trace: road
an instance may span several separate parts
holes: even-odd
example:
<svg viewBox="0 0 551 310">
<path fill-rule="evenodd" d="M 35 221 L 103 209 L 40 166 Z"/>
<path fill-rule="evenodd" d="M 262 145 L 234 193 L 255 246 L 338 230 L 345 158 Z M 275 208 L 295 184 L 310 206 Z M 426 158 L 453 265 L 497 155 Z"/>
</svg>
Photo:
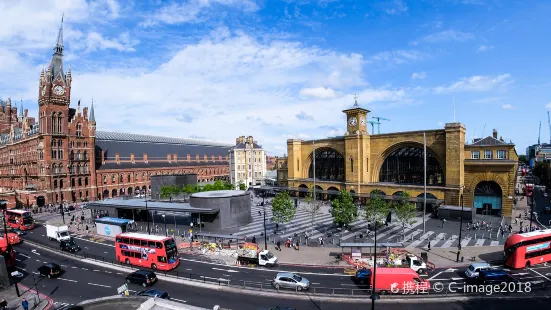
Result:
<svg viewBox="0 0 551 310">
<path fill-rule="evenodd" d="M 310 281 L 314 290 L 318 292 L 332 292 L 344 294 L 353 293 L 358 294 L 367 287 L 353 283 L 350 275 L 344 273 L 344 269 L 315 267 L 282 267 L 273 269 L 263 268 L 252 268 L 229 266 L 186 258 L 182 258 L 180 266 L 173 272 L 182 277 L 191 277 L 197 279 L 201 276 L 219 280 L 224 283 L 228 282 L 234 285 L 243 285 L 244 280 L 248 282 L 248 286 L 259 286 L 261 282 L 263 287 L 271 288 L 271 281 L 279 271 L 288 271 L 300 274 Z M 109 241 L 98 242 L 97 239 L 89 240 L 82 237 L 74 237 L 85 252 L 107 261 L 113 261 L 115 256 L 113 243 Z M 437 268 L 422 276 L 432 283 L 441 282 L 446 289 L 450 282 L 454 282 L 461 286 L 465 281 L 464 270 Z M 524 270 L 513 270 L 509 272 L 522 282 L 541 281 L 551 282 L 551 265 L 543 264 Z M 45 227 L 37 227 L 22 238 L 27 239 L 58 250 L 58 242 L 50 241 L 45 237 Z M 495 268 L 502 268 L 500 265 Z"/>
<path fill-rule="evenodd" d="M 551 226 L 550 224 L 551 218 L 551 214 L 547 214 L 543 213 L 543 211 L 544 207 L 549 206 L 550 202 L 549 197 L 547 198 L 543 196 L 543 191 L 537 187 L 534 190 L 533 196 L 535 201 L 535 207 L 534 212 L 537 212 L 540 223 L 548 227 Z"/>
<path fill-rule="evenodd" d="M 29 245 L 21 244 L 16 247 L 17 251 L 18 268 L 25 276 L 20 282 L 30 287 L 35 286 L 31 273 L 45 262 L 54 262 L 60 264 L 65 271 L 63 275 L 56 279 L 41 278 L 35 275 L 36 283 L 36 287 L 40 293 L 50 296 L 59 305 L 77 303 L 86 299 L 108 296 L 116 294 L 116 288 L 124 282 L 125 272 L 117 272 L 116 270 L 89 265 L 78 260 L 35 248 Z M 285 299 L 284 296 L 277 298 L 272 297 L 244 295 L 222 291 L 217 291 L 160 280 L 153 288 L 169 292 L 174 300 L 201 307 L 211 308 L 216 304 L 228 309 L 250 310 L 267 309 L 276 305 L 292 307 L 303 310 L 329 310 L 346 308 L 347 310 L 366 309 L 371 301 L 348 301 L 330 302 L 320 300 L 316 297 L 300 300 Z M 481 309 L 492 310 L 517 309 L 521 307 L 536 307 L 540 309 L 548 307 L 548 299 L 534 298 L 519 300 L 506 300 L 492 299 L 488 297 L 478 301 L 456 302 L 425 302 L 418 300 L 408 303 L 403 301 L 399 302 L 390 302 L 386 300 L 377 304 L 377 309 L 405 309 L 424 310 L 451 309 L 455 310 L 466 309 Z M 141 290 L 141 286 L 129 285 L 132 292 Z M 443 277 L 440 273 L 435 279 Z"/>
</svg>

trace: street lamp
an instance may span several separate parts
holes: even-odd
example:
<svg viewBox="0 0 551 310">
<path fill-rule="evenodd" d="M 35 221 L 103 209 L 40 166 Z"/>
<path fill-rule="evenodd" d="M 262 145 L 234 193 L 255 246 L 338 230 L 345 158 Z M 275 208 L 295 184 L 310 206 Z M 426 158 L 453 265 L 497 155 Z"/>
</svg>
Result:
<svg viewBox="0 0 551 310">
<path fill-rule="evenodd" d="M 375 310 L 375 301 L 379 299 L 380 297 L 376 292 L 376 276 L 377 260 L 376 262 L 377 256 L 377 223 L 378 225 L 377 220 L 375 217 L 374 232 L 374 255 L 373 282 L 371 290 L 371 294 L 370 297 L 372 301 L 371 310 Z"/>
<path fill-rule="evenodd" d="M 166 220 L 166 216 L 164 213 L 162 216 L 164 221 L 165 227 L 165 236 L 168 236 L 168 233 Z"/>
<path fill-rule="evenodd" d="M 265 250 L 267 250 L 267 235 L 266 220 L 265 195 L 265 191 L 262 192 L 263 198 L 263 203 L 262 201 L 263 208 L 264 232 Z"/>
<path fill-rule="evenodd" d="M 460 255 L 461 249 L 462 231 L 463 217 L 464 208 L 463 203 L 463 193 L 461 193 L 460 196 L 461 214 L 460 219 L 459 238 L 458 249 L 457 253 L 456 262 L 459 262 Z"/>
<path fill-rule="evenodd" d="M 149 236 L 151 233 L 149 219 L 149 214 L 147 200 L 147 187 L 144 191 L 144 196 L 146 212 L 147 229 Z"/>
<path fill-rule="evenodd" d="M 63 208 L 63 204 L 60 203 L 59 207 L 60 213 L 62 217 L 63 221 L 63 224 L 65 224 L 64 212 Z"/>
</svg>

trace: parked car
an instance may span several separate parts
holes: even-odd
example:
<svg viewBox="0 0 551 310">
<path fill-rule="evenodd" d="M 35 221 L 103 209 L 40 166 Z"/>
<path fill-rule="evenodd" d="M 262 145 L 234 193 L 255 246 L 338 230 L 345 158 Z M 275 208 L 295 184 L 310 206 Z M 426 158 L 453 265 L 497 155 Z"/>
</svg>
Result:
<svg viewBox="0 0 551 310">
<path fill-rule="evenodd" d="M 286 272 L 281 272 L 283 273 L 278 273 L 272 282 L 277 289 L 282 288 L 288 288 L 298 290 L 305 290 L 309 289 L 310 284 L 307 279 L 295 274 Z"/>
<path fill-rule="evenodd" d="M 62 268 L 57 264 L 53 263 L 46 263 L 38 268 L 38 271 L 41 276 L 45 276 L 49 278 L 57 277 L 60 276 L 63 272 Z"/>
<path fill-rule="evenodd" d="M 157 282 L 157 278 L 155 273 L 151 271 L 145 270 L 138 270 L 126 276 L 126 282 L 129 283 L 142 285 L 144 287 L 150 286 Z"/>
<path fill-rule="evenodd" d="M 152 289 L 147 290 L 141 291 L 135 294 L 138 296 L 142 296 L 153 297 L 170 300 L 170 297 L 168 293 L 164 291 Z"/>
</svg>

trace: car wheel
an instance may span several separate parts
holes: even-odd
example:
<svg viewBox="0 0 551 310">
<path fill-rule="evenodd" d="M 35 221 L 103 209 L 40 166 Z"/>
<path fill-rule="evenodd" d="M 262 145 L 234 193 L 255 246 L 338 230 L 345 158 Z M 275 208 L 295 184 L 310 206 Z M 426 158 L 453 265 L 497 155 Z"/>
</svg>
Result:
<svg viewBox="0 0 551 310">
<path fill-rule="evenodd" d="M 130 264 L 130 262 L 128 258 L 125 260 L 125 264 L 131 265 Z"/>
<path fill-rule="evenodd" d="M 388 291 L 384 290 L 383 290 L 379 293 L 382 295 L 387 295 L 388 293 Z"/>
<path fill-rule="evenodd" d="M 526 268 L 530 268 L 531 266 L 531 264 L 529 260 L 526 264 Z"/>
<path fill-rule="evenodd" d="M 156 270 L 157 268 L 156 264 L 153 263 L 151 266 L 152 269 Z"/>
<path fill-rule="evenodd" d="M 147 283 L 145 282 L 143 282 L 142 285 L 144 288 L 147 287 Z"/>
<path fill-rule="evenodd" d="M 302 291 L 303 288 L 300 286 L 298 286 L 297 289 L 297 291 Z"/>
<path fill-rule="evenodd" d="M 425 270 L 423 269 L 419 269 L 418 272 L 418 274 L 424 274 L 425 272 Z"/>
</svg>

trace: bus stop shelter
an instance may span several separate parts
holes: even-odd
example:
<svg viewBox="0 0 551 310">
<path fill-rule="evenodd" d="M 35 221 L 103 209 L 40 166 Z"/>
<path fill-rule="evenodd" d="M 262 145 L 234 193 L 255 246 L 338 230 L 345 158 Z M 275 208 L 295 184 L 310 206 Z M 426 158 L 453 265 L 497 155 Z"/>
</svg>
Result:
<svg viewBox="0 0 551 310">
<path fill-rule="evenodd" d="M 108 217 L 103 217 L 94 220 L 96 225 L 96 233 L 104 236 L 113 237 L 121 233 L 124 233 L 128 231 L 128 225 L 134 222 L 127 219 Z"/>
<path fill-rule="evenodd" d="M 202 233 L 195 233 L 194 235 L 197 239 L 198 241 L 205 242 L 212 242 L 216 243 L 217 241 L 221 241 L 225 248 L 225 246 L 230 247 L 234 240 L 235 240 L 236 247 L 238 247 L 240 241 L 245 242 L 246 242 L 245 237 L 246 236 L 232 235 L 217 234 L 209 233 L 204 233 L 200 232 Z"/>
</svg>

